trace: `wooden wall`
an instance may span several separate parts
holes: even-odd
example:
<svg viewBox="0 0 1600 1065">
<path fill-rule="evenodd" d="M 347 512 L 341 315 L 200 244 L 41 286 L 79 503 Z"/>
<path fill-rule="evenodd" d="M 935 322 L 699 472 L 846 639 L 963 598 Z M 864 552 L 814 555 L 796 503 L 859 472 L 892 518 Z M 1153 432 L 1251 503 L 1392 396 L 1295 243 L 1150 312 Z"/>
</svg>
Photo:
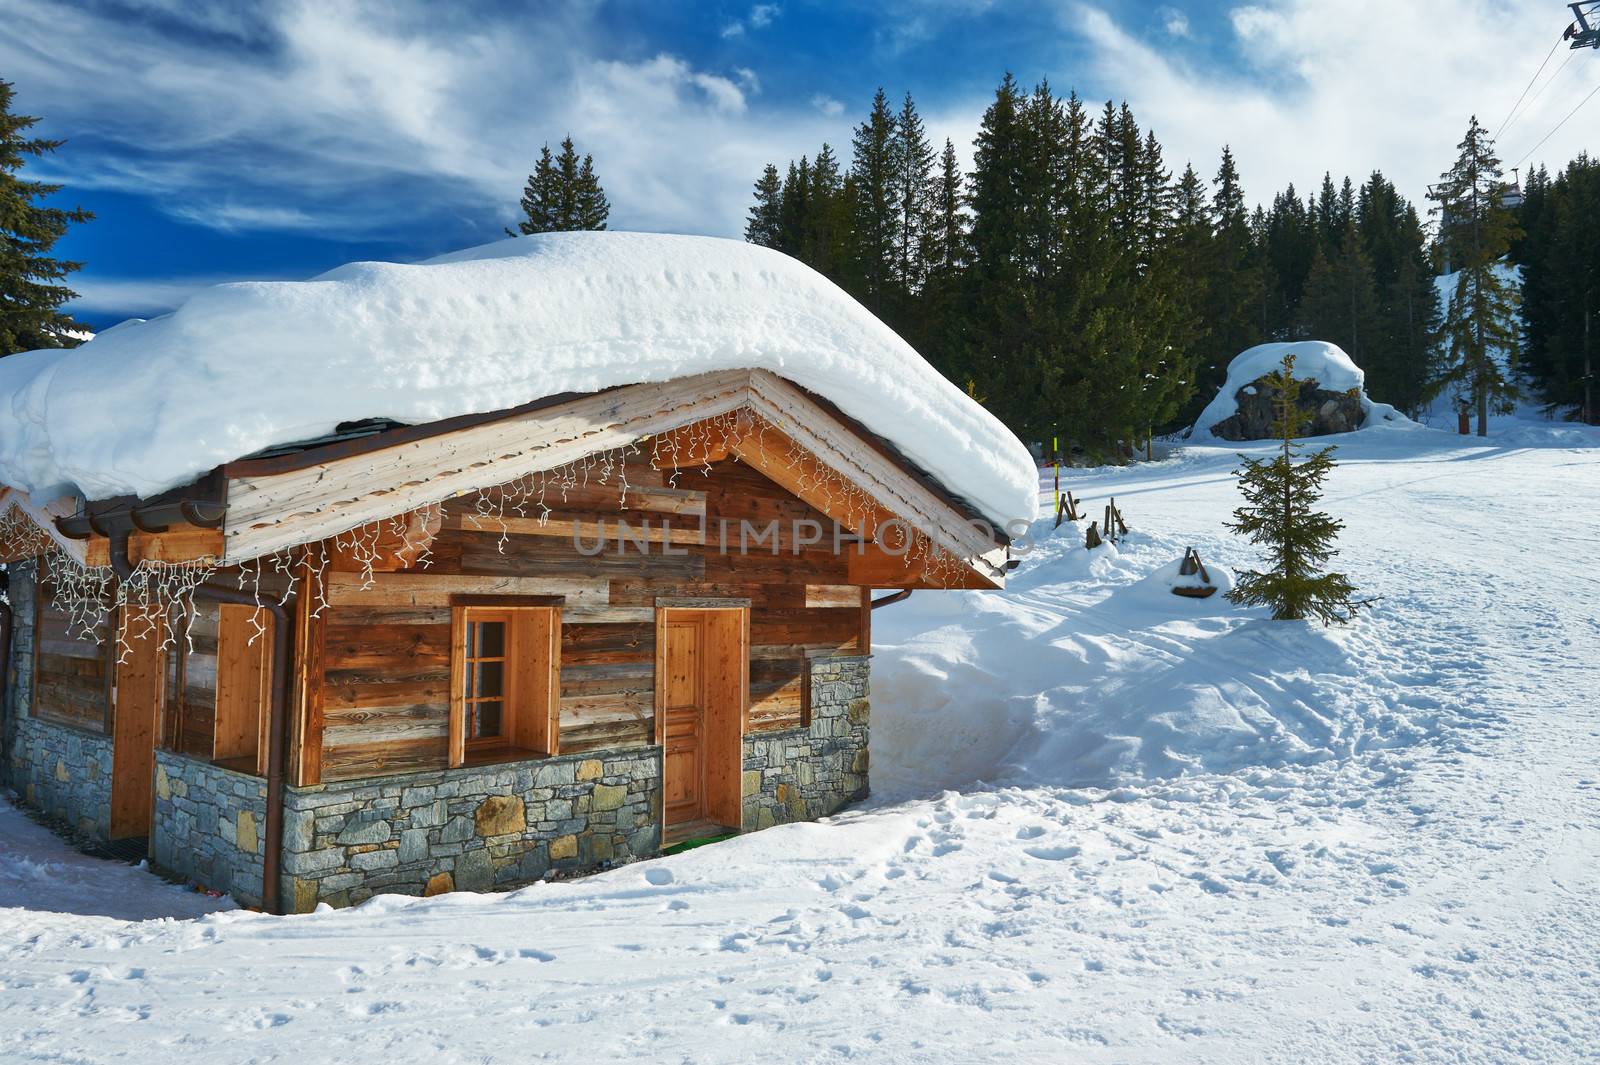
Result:
<svg viewBox="0 0 1600 1065">
<path fill-rule="evenodd" d="M 314 667 L 308 674 L 304 731 L 309 745 L 320 743 L 320 779 L 327 781 L 442 767 L 447 764 L 451 597 L 462 595 L 562 595 L 560 752 L 647 745 L 653 741 L 655 610 L 658 597 L 747 598 L 751 604 L 751 730 L 801 725 L 808 657 L 859 653 L 868 619 L 859 589 L 845 585 L 847 562 L 826 543 L 794 554 L 785 534 L 775 557 L 767 543 L 737 554 L 740 519 L 760 527 L 776 519 L 785 533 L 794 519 L 809 519 L 831 528 L 822 515 L 746 465 L 729 461 L 680 473 L 674 486 L 664 474 L 630 467 L 625 510 L 613 485 L 571 490 L 564 499 L 548 498 L 549 520 L 472 521 L 452 512 L 432 545 L 432 565 L 375 575 L 369 588 L 347 562 L 325 576 L 329 606 L 315 622 L 322 664 L 320 689 Z M 618 543 L 611 524 L 605 549 L 588 556 L 574 548 L 574 528 L 585 545 L 594 545 L 599 521 L 651 525 L 649 548 Z M 718 550 L 718 520 L 729 520 L 729 553 Z M 316 779 L 317 758 L 305 756 L 302 782 Z M 702 540 L 702 517 L 711 543 Z"/>
</svg>

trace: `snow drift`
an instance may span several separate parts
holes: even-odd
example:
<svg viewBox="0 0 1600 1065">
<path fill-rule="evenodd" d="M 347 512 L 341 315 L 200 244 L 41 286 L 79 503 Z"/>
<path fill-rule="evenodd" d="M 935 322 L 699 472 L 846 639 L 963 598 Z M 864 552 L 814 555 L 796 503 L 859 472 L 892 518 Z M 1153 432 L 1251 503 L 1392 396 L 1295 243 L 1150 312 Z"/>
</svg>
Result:
<svg viewBox="0 0 1600 1065">
<path fill-rule="evenodd" d="M 723 369 L 766 368 L 818 393 L 863 422 L 994 521 L 1034 518 L 1036 469 L 1023 445 L 993 416 L 934 371 L 907 343 L 828 280 L 789 256 L 737 241 L 699 237 L 604 232 L 551 234 L 503 241 L 415 264 L 355 262 L 308 281 L 233 283 L 200 290 L 168 316 L 118 325 L 76 349 L 36 351 L 0 360 L 0 480 L 42 498 L 73 489 L 92 499 L 125 494 L 146 496 L 187 482 L 213 467 L 267 447 L 322 435 L 344 421 L 383 417 L 414 423 L 505 408 L 561 392 L 584 392 Z"/>
<path fill-rule="evenodd" d="M 1408 422 L 1391 405 L 1374 402 L 1365 394 L 1365 374 L 1339 346 L 1325 341 L 1304 341 L 1291 343 L 1268 343 L 1247 349 L 1230 362 L 1225 383 L 1194 424 L 1192 435 L 1202 439 L 1214 436 L 1213 428 L 1238 413 L 1238 393 L 1263 376 L 1279 369 L 1285 356 L 1292 353 L 1295 357 L 1294 375 L 1300 382 L 1316 381 L 1321 390 L 1331 392 L 1358 391 L 1363 416 L 1362 429 L 1383 422 Z"/>
</svg>

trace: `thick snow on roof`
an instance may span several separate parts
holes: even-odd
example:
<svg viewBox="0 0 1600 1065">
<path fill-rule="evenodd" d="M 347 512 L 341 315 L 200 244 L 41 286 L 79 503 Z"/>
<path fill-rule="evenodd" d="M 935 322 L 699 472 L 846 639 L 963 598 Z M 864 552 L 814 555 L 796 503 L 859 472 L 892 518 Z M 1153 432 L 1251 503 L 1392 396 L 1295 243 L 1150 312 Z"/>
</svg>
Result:
<svg viewBox="0 0 1600 1065">
<path fill-rule="evenodd" d="M 1269 343 L 1247 349 L 1230 362 L 1225 383 L 1197 420 L 1193 432 L 1200 437 L 1209 436 L 1211 428 L 1235 414 L 1238 409 L 1237 398 L 1239 391 L 1261 377 L 1279 370 L 1286 354 L 1295 355 L 1294 377 L 1301 381 L 1316 381 L 1321 389 L 1338 392 L 1354 389 L 1362 390 L 1361 397 L 1364 412 L 1370 423 L 1373 405 L 1364 392 L 1364 373 L 1339 346 L 1326 341 L 1304 341 L 1291 343 Z M 1383 405 L 1386 412 L 1393 409 Z"/>
<path fill-rule="evenodd" d="M 146 496 L 187 482 L 217 465 L 273 445 L 317 437 L 344 421 L 381 417 L 414 423 L 501 409 L 544 397 L 734 368 L 765 368 L 820 394 L 887 439 L 949 489 L 995 521 L 1033 518 L 1037 504 L 1036 470 L 1025 447 L 993 416 L 938 374 L 901 338 L 819 273 L 781 253 L 726 239 L 608 232 L 555 234 L 507 240 L 417 264 L 354 262 L 308 281 L 233 283 L 201 290 L 166 317 L 120 324 L 76 349 L 31 352 L 0 360 L 0 480 L 42 498 L 73 489 L 92 499 L 124 494 Z"/>
</svg>

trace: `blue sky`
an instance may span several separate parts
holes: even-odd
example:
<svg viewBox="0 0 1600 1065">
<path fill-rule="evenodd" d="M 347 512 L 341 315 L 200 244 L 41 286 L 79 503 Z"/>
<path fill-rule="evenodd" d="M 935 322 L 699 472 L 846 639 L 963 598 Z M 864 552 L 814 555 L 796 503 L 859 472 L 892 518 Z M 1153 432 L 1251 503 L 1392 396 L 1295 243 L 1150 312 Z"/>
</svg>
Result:
<svg viewBox="0 0 1600 1065">
<path fill-rule="evenodd" d="M 40 129 L 70 143 L 31 172 L 68 185 L 63 197 L 99 215 L 62 242 L 61 252 L 86 261 L 74 310 L 94 326 L 169 308 L 197 285 L 237 279 L 303 277 L 360 257 L 406 261 L 495 239 L 513 219 L 521 184 L 540 145 L 570 131 L 595 162 L 613 203 L 612 227 L 737 235 L 760 165 L 811 152 L 825 139 L 842 149 L 879 84 L 894 97 L 911 90 L 937 138 L 951 137 L 965 157 L 987 98 L 1005 70 L 1098 100 L 1126 98 L 1167 147 L 1169 164 L 1192 160 L 1209 177 L 1223 142 L 1233 144 L 1253 199 L 1292 181 L 1304 188 L 1328 170 L 1360 176 L 1380 166 L 1414 196 L 1448 163 L 1470 112 L 1497 126 L 1563 27 L 1565 7 L 1554 0 L 1465 0 L 1442 22 L 1443 0 L 1256 0 L 1252 3 L 950 0 L 843 3 L 427 3 L 415 0 L 200 4 L 179 0 L 0 0 L 0 76 L 15 83 L 20 110 L 45 117 Z M 1508 127 L 1502 145 L 1510 163 L 1548 130 L 1600 77 L 1600 53 L 1557 54 L 1545 72 L 1552 85 Z M 1597 141 L 1599 123 L 1580 115 L 1535 155 L 1556 165 Z"/>
</svg>

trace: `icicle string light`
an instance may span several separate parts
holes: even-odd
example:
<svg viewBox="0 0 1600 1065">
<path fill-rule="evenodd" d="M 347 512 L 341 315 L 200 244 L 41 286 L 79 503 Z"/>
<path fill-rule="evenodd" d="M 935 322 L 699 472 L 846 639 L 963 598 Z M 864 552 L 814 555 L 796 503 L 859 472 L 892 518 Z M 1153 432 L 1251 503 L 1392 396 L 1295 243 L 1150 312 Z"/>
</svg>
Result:
<svg viewBox="0 0 1600 1065">
<path fill-rule="evenodd" d="M 567 502 L 573 493 L 596 485 L 616 487 L 619 511 L 628 508 L 628 462 L 644 453 L 639 443 L 649 444 L 649 464 L 674 489 L 686 472 L 709 476 L 723 456 L 740 462 L 739 450 L 754 449 L 762 469 L 780 465 L 792 474 L 797 490 L 850 529 L 871 529 L 880 548 L 899 557 L 908 571 L 947 587 L 964 571 L 964 563 L 921 530 L 904 521 L 876 522 L 886 508 L 853 481 L 814 456 L 768 420 L 747 407 L 690 423 L 682 428 L 464 494 L 461 523 L 479 531 L 497 531 L 502 554 L 512 533 L 507 516 L 547 523 L 554 512 L 553 501 Z M 57 604 L 68 613 L 74 634 L 99 642 L 119 608 L 131 607 L 137 617 L 115 634 L 120 662 L 126 658 L 129 638 L 144 639 L 161 630 L 163 650 L 188 631 L 195 615 L 194 590 L 219 572 L 216 561 L 139 561 L 127 581 L 118 581 L 109 566 L 83 566 L 64 552 L 29 516 L 12 506 L 0 512 L 0 558 L 37 558 Z M 330 558 L 336 555 L 357 568 L 363 591 L 372 587 L 380 570 L 429 568 L 433 540 L 448 516 L 443 500 L 357 526 L 310 547 L 286 549 L 236 564 L 236 584 L 258 604 L 251 620 L 251 643 L 266 634 L 265 605 L 270 600 L 285 606 L 299 590 L 311 597 L 310 616 L 319 618 L 330 605 L 327 592 Z M 773 447 L 769 435 L 786 441 L 787 447 Z M 165 614 L 170 623 L 163 626 L 156 620 Z"/>
</svg>

